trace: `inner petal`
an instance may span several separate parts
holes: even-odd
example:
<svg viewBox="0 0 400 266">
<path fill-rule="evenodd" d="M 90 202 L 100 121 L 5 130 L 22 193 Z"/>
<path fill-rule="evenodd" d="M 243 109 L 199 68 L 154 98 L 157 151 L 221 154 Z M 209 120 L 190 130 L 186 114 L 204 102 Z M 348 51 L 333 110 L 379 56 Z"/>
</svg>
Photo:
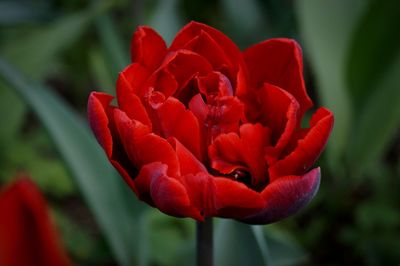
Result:
<svg viewBox="0 0 400 266">
<path fill-rule="evenodd" d="M 243 183 L 255 190 L 261 191 L 269 181 L 267 170 L 267 164 L 264 158 L 264 148 L 270 144 L 270 130 L 260 124 L 243 124 L 240 128 L 239 134 L 233 133 L 219 135 L 209 147 L 209 155 L 211 167 L 213 170 L 225 176 Z"/>
</svg>

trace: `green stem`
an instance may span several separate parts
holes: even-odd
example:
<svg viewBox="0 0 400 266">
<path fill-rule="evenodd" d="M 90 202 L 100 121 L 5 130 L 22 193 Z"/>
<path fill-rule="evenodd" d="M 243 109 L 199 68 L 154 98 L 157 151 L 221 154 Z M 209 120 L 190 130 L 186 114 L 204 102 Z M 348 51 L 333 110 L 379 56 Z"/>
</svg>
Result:
<svg viewBox="0 0 400 266">
<path fill-rule="evenodd" d="M 197 222 L 197 252 L 196 265 L 199 266 L 212 266 L 213 264 L 213 227 L 212 218 L 206 218 L 204 222 Z"/>
</svg>

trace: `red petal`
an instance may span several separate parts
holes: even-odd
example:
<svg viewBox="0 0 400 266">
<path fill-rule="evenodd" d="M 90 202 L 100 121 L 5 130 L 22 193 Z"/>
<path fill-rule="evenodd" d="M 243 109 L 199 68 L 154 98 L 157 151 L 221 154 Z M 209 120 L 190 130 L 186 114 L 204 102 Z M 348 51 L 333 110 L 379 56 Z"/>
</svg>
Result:
<svg viewBox="0 0 400 266">
<path fill-rule="evenodd" d="M 166 57 L 162 64 L 146 84 L 145 88 L 152 87 L 161 92 L 167 97 L 172 95 L 182 101 L 180 94 L 183 94 L 185 99 L 184 103 L 190 99 L 190 96 L 186 97 L 187 91 L 184 90 L 195 76 L 199 75 L 203 75 L 213 70 L 210 63 L 203 57 L 193 52 L 186 50 L 177 50 L 179 51 L 169 53 Z"/>
<path fill-rule="evenodd" d="M 207 217 L 216 216 L 217 212 L 215 205 L 215 188 L 212 176 L 205 172 L 201 172 L 196 174 L 189 174 L 181 177 L 182 182 L 186 189 L 193 205 L 199 210 L 202 216 Z"/>
<path fill-rule="evenodd" d="M 281 38 L 283 39 L 271 39 L 255 45 L 242 52 L 249 71 L 250 82 L 254 88 L 259 88 L 266 82 L 267 82 L 282 88 L 294 96 L 300 105 L 300 118 L 303 116 L 304 112 L 312 106 L 312 102 L 307 94 L 303 78 L 303 68 L 301 48 L 294 40 Z"/>
<path fill-rule="evenodd" d="M 239 219 L 259 211 L 264 208 L 265 202 L 261 195 L 255 191 L 250 189 L 243 184 L 226 178 L 220 178 L 216 177 L 218 178 L 213 178 L 214 186 L 214 190 L 215 204 L 217 211 L 217 216 L 222 217 L 230 218 Z"/>
<path fill-rule="evenodd" d="M 244 222 L 252 224 L 265 224 L 275 222 L 285 218 L 293 214 L 308 204 L 315 195 L 318 190 L 320 182 L 320 168 L 316 168 L 302 176 L 288 176 L 282 177 L 271 183 L 266 187 L 262 193 L 262 195 L 266 202 L 266 207 L 260 212 L 241 220 Z"/>
<path fill-rule="evenodd" d="M 270 167 L 269 170 L 271 181 L 281 176 L 292 175 L 302 175 L 313 165 L 326 145 L 328 138 L 332 129 L 334 120 L 333 115 L 330 111 L 324 108 L 319 108 L 311 119 L 310 126 L 311 126 L 304 138 L 298 140 L 297 145 L 293 151 L 284 158 Z"/>
<path fill-rule="evenodd" d="M 88 108 L 87 113 L 90 126 L 98 142 L 102 146 L 106 153 L 108 157 L 111 157 L 113 147 L 113 143 L 112 136 L 110 130 L 108 126 L 109 121 L 108 119 L 106 110 L 114 97 L 110 95 L 103 93 L 96 92 L 92 92 L 89 97 L 88 102 Z"/>
<path fill-rule="evenodd" d="M 201 23 L 195 22 L 191 22 L 181 29 L 181 30 L 176 36 L 171 45 L 169 49 L 172 51 L 181 49 L 186 47 L 194 38 L 198 38 L 198 42 L 214 50 L 221 51 L 225 54 L 225 58 L 229 59 L 232 62 L 236 62 L 241 60 L 241 53 L 238 47 L 224 34 L 218 30 L 207 25 Z M 202 49 L 199 44 L 194 48 Z M 214 45 L 218 45 L 221 47 L 219 49 Z M 206 54 L 207 50 L 204 50 L 205 54 Z M 236 63 L 232 65 L 237 65 Z"/>
<path fill-rule="evenodd" d="M 161 132 L 165 138 L 172 137 L 176 138 L 189 150 L 198 158 L 200 158 L 200 133 L 199 124 L 195 116 L 191 111 L 186 109 L 184 105 L 176 99 L 172 97 L 170 97 L 156 110 L 158 115 L 158 122 L 161 126 Z"/>
<path fill-rule="evenodd" d="M 138 121 L 129 119 L 126 114 L 119 110 L 114 110 L 114 117 L 116 125 L 118 131 L 123 145 L 133 165 L 138 169 L 147 164 L 154 162 L 160 162 L 168 165 L 168 174 L 172 176 L 179 176 L 179 163 L 175 152 L 170 144 L 164 139 L 152 133 L 149 133 L 149 129 Z"/>
<path fill-rule="evenodd" d="M 144 165 L 143 167 L 142 167 L 137 177 L 133 180 L 134 184 L 137 189 L 137 193 L 136 193 L 139 199 L 144 201 L 153 206 L 154 206 L 154 203 L 151 197 L 151 194 L 150 189 L 152 180 L 157 177 L 161 175 L 166 175 L 168 167 L 166 164 L 163 164 L 159 162 L 155 162 Z"/>
<path fill-rule="evenodd" d="M 223 174 L 229 174 L 237 168 L 246 168 L 242 152 L 243 147 L 238 135 L 235 133 L 231 133 L 227 134 L 223 134 L 219 135 L 209 147 L 209 157 L 211 161 L 211 167 L 217 170 Z"/>
<path fill-rule="evenodd" d="M 117 94 L 118 104 L 121 109 L 132 119 L 137 120 L 150 127 L 151 127 L 151 123 L 146 111 L 138 96 L 136 95 L 139 91 L 143 84 L 148 78 L 149 74 L 145 69 L 138 64 L 131 64 L 121 72 L 117 81 Z"/>
<path fill-rule="evenodd" d="M 237 65 L 226 55 L 224 51 L 220 46 L 208 33 L 203 30 L 200 30 L 197 36 L 196 36 L 185 44 L 184 46 L 179 49 L 185 49 L 190 50 L 202 56 L 208 60 L 211 64 L 215 70 L 220 71 L 226 75 L 232 80 L 234 81 L 237 70 Z M 170 49 L 173 49 L 172 45 Z"/>
<path fill-rule="evenodd" d="M 261 210 L 265 205 L 265 201 L 259 193 L 248 188 L 244 185 L 238 182 L 225 178 L 212 176 L 207 173 L 199 173 L 195 175 L 190 174 L 182 177 L 183 184 L 184 184 L 194 206 L 202 212 L 200 213 L 206 217 L 211 216 L 217 216 L 229 218 L 243 218 L 243 217 Z"/>
<path fill-rule="evenodd" d="M 289 142 L 296 128 L 300 122 L 298 115 L 299 105 L 295 98 L 287 92 L 276 86 L 266 83 L 265 83 L 262 89 L 259 90 L 259 95 L 261 107 L 261 115 L 260 120 L 265 125 L 272 130 L 272 141 L 273 147 L 267 148 L 266 152 L 267 154 L 267 159 L 270 164 L 274 163 Z"/>
<path fill-rule="evenodd" d="M 231 81 L 233 86 L 237 92 L 241 92 L 245 90 L 246 79 L 245 66 L 240 50 L 225 34 L 216 29 L 201 23 L 195 22 L 190 22 L 177 34 L 169 49 L 172 50 L 177 50 L 192 45 L 196 52 L 198 52 L 206 57 L 214 64 L 226 59 L 228 71 L 223 71 L 223 69 L 217 69 L 222 73 L 226 74 Z M 222 49 L 222 53 L 220 56 L 219 53 Z M 219 49 L 215 46 L 215 45 L 219 45 Z"/>
<path fill-rule="evenodd" d="M 181 175 L 193 174 L 197 174 L 199 172 L 207 172 L 207 170 L 203 164 L 183 145 L 175 138 L 171 138 L 167 140 L 169 141 L 169 143 L 173 146 L 176 152 L 179 162 Z"/>
<path fill-rule="evenodd" d="M 151 183 L 151 196 L 154 202 L 158 209 L 165 213 L 169 215 L 180 217 L 191 217 L 202 222 L 203 218 L 200 213 L 200 212 L 197 208 L 193 206 L 187 191 L 183 185 L 177 179 L 169 177 L 165 174 L 157 176 L 154 176 Z"/>
<path fill-rule="evenodd" d="M 233 91 L 232 86 L 229 80 L 226 76 L 219 72 L 214 71 L 209 73 L 205 76 L 197 78 L 198 83 L 199 91 L 210 99 L 210 97 L 215 97 L 217 94 L 219 97 L 228 96 L 233 96 Z"/>
<path fill-rule="evenodd" d="M 109 118 L 107 114 L 113 112 L 113 108 L 108 105 L 114 97 L 103 93 L 92 92 L 89 98 L 88 107 L 88 112 L 89 122 L 94 133 L 98 141 L 105 151 L 108 158 L 113 165 L 123 177 L 130 187 L 136 192 L 137 192 L 132 180 L 136 175 L 137 171 L 129 160 L 121 144 L 115 128 L 113 114 Z"/>
<path fill-rule="evenodd" d="M 252 179 L 252 186 L 255 188 L 263 187 L 268 181 L 267 170 L 267 166 L 264 157 L 264 148 L 269 145 L 270 137 L 270 131 L 259 124 L 254 125 L 250 124 L 243 124 L 240 128 L 240 137 L 234 133 L 219 135 L 214 142 L 209 148 L 209 156 L 211 160 L 211 167 L 224 174 L 229 174 L 238 169 L 243 169 L 250 172 Z"/>
<path fill-rule="evenodd" d="M 163 59 L 166 54 L 167 50 L 166 45 L 164 41 L 160 35 L 151 28 L 146 26 L 142 26 L 137 28 L 132 38 L 131 47 L 131 59 L 133 63 L 139 63 L 148 69 L 153 70 L 157 68 Z"/>
<path fill-rule="evenodd" d="M 49 210 L 45 199 L 34 183 L 27 179 L 21 179 L 16 181 L 0 193 L 0 265 L 20 266 L 29 265 L 36 265 L 47 266 L 58 265 L 63 266 L 72 265 L 63 247 L 58 233 L 49 214 Z"/>
</svg>

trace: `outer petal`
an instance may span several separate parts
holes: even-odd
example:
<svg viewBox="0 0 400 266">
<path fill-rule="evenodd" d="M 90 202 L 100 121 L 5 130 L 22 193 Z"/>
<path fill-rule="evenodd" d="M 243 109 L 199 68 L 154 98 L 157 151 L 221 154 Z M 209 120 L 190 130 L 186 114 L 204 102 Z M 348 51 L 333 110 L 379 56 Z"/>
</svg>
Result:
<svg viewBox="0 0 400 266">
<path fill-rule="evenodd" d="M 108 158 L 112 164 L 120 173 L 131 188 L 137 193 L 137 191 L 132 180 L 136 177 L 137 171 L 129 160 L 127 155 L 118 136 L 115 126 L 113 113 L 115 108 L 108 105 L 114 97 L 103 93 L 93 92 L 89 95 L 88 108 L 88 117 L 89 123 L 98 141 L 105 151 Z"/>
<path fill-rule="evenodd" d="M 135 63 L 139 63 L 148 69 L 153 70 L 157 68 L 166 54 L 167 50 L 166 45 L 164 41 L 160 35 L 151 28 L 146 26 L 142 26 L 137 28 L 132 38 L 131 47 L 131 60 Z"/>
<path fill-rule="evenodd" d="M 132 164 L 138 169 L 147 164 L 154 162 L 159 162 L 168 165 L 168 174 L 172 176 L 179 176 L 179 166 L 177 157 L 171 145 L 164 139 L 154 134 L 149 132 L 149 130 L 146 126 L 135 120 L 130 120 L 125 113 L 119 110 L 114 110 L 114 117 L 117 129 L 124 148 Z"/>
<path fill-rule="evenodd" d="M 130 65 L 121 72 L 118 78 L 117 83 L 117 94 L 118 104 L 121 109 L 126 112 L 129 117 L 133 119 L 137 120 L 150 127 L 151 127 L 151 123 L 147 113 L 140 99 L 137 94 L 141 89 L 144 83 L 149 77 L 149 72 L 140 65 L 136 63 Z"/>
<path fill-rule="evenodd" d="M 4 190 L 0 194 L 0 265 L 20 266 L 31 265 L 51 266 L 56 265 L 65 266 L 72 265 L 64 249 L 61 244 L 61 240 L 50 216 L 46 202 L 43 196 L 34 183 L 27 179 L 20 179 Z"/>
<path fill-rule="evenodd" d="M 88 109 L 87 111 L 89 124 L 96 138 L 105 151 L 108 157 L 111 157 L 113 143 L 111 133 L 108 127 L 108 119 L 106 111 L 110 103 L 114 97 L 110 95 L 103 93 L 96 92 L 92 92 L 89 97 L 88 104 Z"/>
<path fill-rule="evenodd" d="M 310 120 L 310 128 L 303 138 L 297 141 L 297 146 L 285 157 L 270 167 L 269 170 L 271 181 L 281 176 L 291 175 L 289 174 L 297 175 L 301 175 L 309 169 L 315 162 L 326 145 L 328 138 L 332 129 L 334 120 L 333 115 L 330 111 L 324 108 L 319 108 Z"/>
<path fill-rule="evenodd" d="M 265 208 L 260 212 L 241 220 L 241 221 L 252 224 L 265 224 L 274 222 L 285 218 L 295 213 L 309 203 L 318 190 L 320 182 L 320 168 L 316 168 L 302 176 L 286 176 L 278 179 L 267 186 L 262 193 L 262 195 L 266 202 Z"/>
<path fill-rule="evenodd" d="M 255 191 L 250 189 L 243 184 L 226 178 L 214 178 L 215 194 L 215 205 L 217 209 L 217 216 L 222 217 L 238 219 L 257 212 L 264 208 L 266 203 L 259 193 Z"/>
<path fill-rule="evenodd" d="M 203 218 L 199 211 L 192 203 L 186 189 L 181 182 L 174 178 L 168 177 L 165 173 L 157 176 L 153 176 L 151 182 L 150 188 L 151 196 L 157 208 L 163 212 L 170 215 L 180 217 L 191 217 L 202 222 Z"/>
<path fill-rule="evenodd" d="M 253 87 L 258 88 L 267 82 L 282 88 L 294 96 L 300 105 L 300 119 L 305 111 L 312 106 L 312 102 L 306 91 L 302 73 L 303 69 L 301 48 L 294 40 L 281 38 L 283 39 L 271 39 L 252 46 L 244 51 L 243 54 L 249 73 L 249 80 Z"/>
<path fill-rule="evenodd" d="M 183 184 L 184 184 L 193 203 L 201 212 L 205 217 L 212 216 L 216 216 L 230 218 L 239 218 L 258 212 L 265 206 L 265 202 L 261 195 L 255 191 L 248 188 L 244 185 L 238 182 L 222 177 L 214 177 L 206 173 L 199 173 L 195 175 L 190 174 L 182 177 Z"/>
<path fill-rule="evenodd" d="M 150 191 L 151 187 L 151 183 L 153 179 L 161 175 L 165 175 L 167 171 L 168 166 L 159 162 L 153 162 L 143 166 L 140 171 L 137 177 L 133 180 L 134 184 L 137 189 L 137 195 L 140 200 L 144 201 L 152 206 L 155 205 L 151 196 L 151 192 Z"/>
</svg>

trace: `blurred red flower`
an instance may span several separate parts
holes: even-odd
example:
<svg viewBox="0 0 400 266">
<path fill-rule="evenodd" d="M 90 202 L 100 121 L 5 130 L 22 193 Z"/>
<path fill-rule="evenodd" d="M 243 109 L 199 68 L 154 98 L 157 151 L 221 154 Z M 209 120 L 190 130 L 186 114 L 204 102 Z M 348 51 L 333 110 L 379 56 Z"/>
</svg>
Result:
<svg viewBox="0 0 400 266">
<path fill-rule="evenodd" d="M 62 245 L 58 234 L 50 218 L 47 205 L 43 196 L 34 183 L 27 179 L 23 178 L 16 181 L 1 191 L 0 196 L 0 265 L 9 266 L 68 266 L 72 265 Z"/>
<path fill-rule="evenodd" d="M 150 27 L 139 27 L 133 36 L 131 47 L 131 64 L 119 74 L 116 91 L 118 105 L 113 105 L 113 96 L 104 93 L 94 92 L 90 95 L 88 105 L 88 117 L 92 130 L 111 162 L 140 199 L 168 214 L 202 220 L 206 217 L 215 216 L 237 219 L 248 223 L 261 224 L 273 222 L 292 214 L 309 202 L 318 189 L 320 180 L 320 168 L 308 170 L 318 158 L 326 143 L 333 125 L 333 115 L 328 109 L 320 108 L 311 117 L 310 128 L 302 129 L 300 125 L 305 112 L 313 105 L 307 94 L 302 74 L 302 58 L 300 46 L 292 39 L 271 39 L 255 45 L 242 52 L 237 47 L 227 36 L 215 29 L 203 24 L 192 22 L 185 26 L 176 36 L 169 48 L 158 34 Z"/>
</svg>

